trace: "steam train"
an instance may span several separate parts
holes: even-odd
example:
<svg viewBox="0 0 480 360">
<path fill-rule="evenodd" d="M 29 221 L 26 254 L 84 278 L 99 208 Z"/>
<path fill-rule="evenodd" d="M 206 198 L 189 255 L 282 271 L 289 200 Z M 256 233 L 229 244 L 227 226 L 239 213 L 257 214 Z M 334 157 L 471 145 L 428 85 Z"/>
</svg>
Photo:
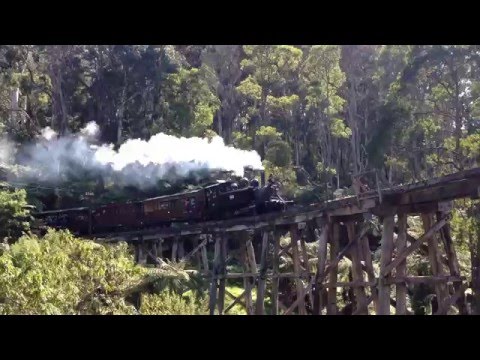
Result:
<svg viewBox="0 0 480 360">
<path fill-rule="evenodd" d="M 248 180 L 244 178 L 239 184 L 233 181 L 222 181 L 218 180 L 214 183 L 196 190 L 188 192 L 151 198 L 141 201 L 135 201 L 124 203 L 114 203 L 92 208 L 86 207 L 40 212 L 35 215 L 45 226 L 56 228 L 69 228 L 74 234 L 83 235 L 110 232 L 136 230 L 152 227 L 165 227 L 170 226 L 174 223 L 192 223 L 213 220 L 222 220 L 230 218 L 281 211 L 294 202 L 285 201 L 278 194 L 278 188 L 274 182 L 269 182 L 267 186 L 262 175 L 262 187 L 256 179 Z"/>
</svg>

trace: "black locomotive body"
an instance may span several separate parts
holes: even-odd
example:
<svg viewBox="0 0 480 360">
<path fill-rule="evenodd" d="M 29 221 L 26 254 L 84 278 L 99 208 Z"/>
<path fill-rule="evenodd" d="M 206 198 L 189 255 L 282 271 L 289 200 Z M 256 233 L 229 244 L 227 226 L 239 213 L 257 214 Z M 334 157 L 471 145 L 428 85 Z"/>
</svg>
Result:
<svg viewBox="0 0 480 360">
<path fill-rule="evenodd" d="M 135 230 L 152 227 L 160 227 L 169 226 L 173 223 L 190 223 L 213 220 L 222 220 L 235 217 L 281 211 L 292 202 L 286 202 L 278 196 L 274 184 L 269 183 L 266 187 L 259 187 L 256 181 L 241 188 L 233 181 L 221 181 L 197 190 L 189 192 L 152 198 L 135 202 L 107 204 L 93 209 L 89 208 L 83 208 L 49 211 L 37 214 L 37 218 L 42 219 L 46 226 L 57 228 L 67 228 L 78 235 L 92 234 L 106 232 Z"/>
</svg>

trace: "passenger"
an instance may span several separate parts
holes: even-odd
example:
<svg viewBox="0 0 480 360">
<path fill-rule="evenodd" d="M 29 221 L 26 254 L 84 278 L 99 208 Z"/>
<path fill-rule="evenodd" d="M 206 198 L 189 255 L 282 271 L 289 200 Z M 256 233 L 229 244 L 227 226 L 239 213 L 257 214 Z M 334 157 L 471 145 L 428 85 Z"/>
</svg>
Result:
<svg viewBox="0 0 480 360">
<path fill-rule="evenodd" d="M 250 183 L 250 187 L 251 186 L 255 189 L 257 189 L 259 187 L 259 183 L 257 179 L 253 179 Z"/>
<path fill-rule="evenodd" d="M 237 183 L 233 183 L 232 182 L 231 187 L 233 191 L 238 190 L 238 186 Z"/>
</svg>

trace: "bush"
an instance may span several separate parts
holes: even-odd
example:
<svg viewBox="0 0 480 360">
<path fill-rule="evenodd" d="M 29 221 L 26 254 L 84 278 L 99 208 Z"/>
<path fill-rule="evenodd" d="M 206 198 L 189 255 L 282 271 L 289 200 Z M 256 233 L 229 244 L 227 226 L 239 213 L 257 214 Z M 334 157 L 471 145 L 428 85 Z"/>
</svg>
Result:
<svg viewBox="0 0 480 360">
<path fill-rule="evenodd" d="M 28 232 L 30 228 L 30 211 L 27 206 L 25 190 L 10 191 L 8 190 L 0 190 L 0 241 L 5 239 L 11 242 Z"/>
<path fill-rule="evenodd" d="M 144 278 L 146 270 L 136 265 L 125 243 L 112 246 L 101 245 L 93 242 L 76 238 L 67 231 L 56 231 L 50 230 L 43 239 L 35 236 L 25 236 L 4 251 L 0 258 L 0 314 L 135 314 L 135 308 L 126 302 L 123 292 L 139 283 Z"/>
<path fill-rule="evenodd" d="M 143 295 L 140 313 L 144 315 L 208 315 L 208 303 L 206 299 L 199 298 L 194 295 L 187 296 L 183 296 L 167 289 L 157 294 L 149 294 Z"/>
</svg>

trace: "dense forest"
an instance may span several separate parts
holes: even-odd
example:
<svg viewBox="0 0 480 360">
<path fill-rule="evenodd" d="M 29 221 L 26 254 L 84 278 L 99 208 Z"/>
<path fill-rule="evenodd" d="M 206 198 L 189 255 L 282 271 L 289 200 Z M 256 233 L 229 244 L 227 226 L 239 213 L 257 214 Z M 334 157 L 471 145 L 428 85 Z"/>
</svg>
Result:
<svg viewBox="0 0 480 360">
<path fill-rule="evenodd" d="M 376 169 L 383 186 L 410 183 L 480 166 L 480 46 L 436 45 L 143 45 L 2 45 L 0 49 L 0 160 L 5 182 L 0 197 L 0 231 L 6 242 L 0 260 L 0 286 L 0 313 L 169 313 L 163 304 L 171 304 L 172 313 L 203 313 L 205 309 L 201 292 L 192 296 L 196 299 L 185 301 L 186 283 L 195 282 L 178 263 L 153 275 L 134 265 L 125 247 L 112 247 L 79 241 L 67 233 L 51 231 L 43 240 L 27 233 L 30 225 L 26 203 L 42 208 L 64 207 L 88 202 L 139 196 L 138 189 L 105 184 L 89 174 L 65 176 L 55 181 L 12 181 L 22 169 L 18 164 L 17 154 L 4 144 L 7 140 L 18 148 L 35 141 L 44 128 L 49 127 L 61 136 L 76 133 L 93 121 L 99 126 L 98 144 L 112 144 L 116 150 L 129 139 L 148 140 L 159 133 L 181 137 L 223 138 L 226 145 L 258 152 L 268 175 L 273 174 L 287 197 L 297 199 L 326 196 L 340 190 L 349 192 L 353 175 Z M 471 200 L 456 201 L 452 225 L 462 269 L 474 288 L 480 290 L 480 248 L 479 203 Z M 172 274 L 174 285 L 162 283 L 160 292 L 145 297 L 140 311 L 126 305 L 124 293 L 153 277 L 160 282 Z M 177 191 L 180 185 L 161 183 L 153 191 Z M 66 270 L 59 277 L 47 271 L 52 265 Z M 90 295 L 100 285 L 112 294 Z M 64 261 L 70 256 L 79 257 L 76 266 Z M 71 288 L 68 283 L 85 283 L 84 288 Z M 35 272 L 24 272 L 32 263 L 37 265 Z M 480 299 L 480 292 L 473 291 L 473 296 Z M 119 264 L 107 267 L 106 261 Z M 178 292 L 163 291 L 177 287 Z M 81 301 L 85 295 L 89 302 Z"/>
</svg>

